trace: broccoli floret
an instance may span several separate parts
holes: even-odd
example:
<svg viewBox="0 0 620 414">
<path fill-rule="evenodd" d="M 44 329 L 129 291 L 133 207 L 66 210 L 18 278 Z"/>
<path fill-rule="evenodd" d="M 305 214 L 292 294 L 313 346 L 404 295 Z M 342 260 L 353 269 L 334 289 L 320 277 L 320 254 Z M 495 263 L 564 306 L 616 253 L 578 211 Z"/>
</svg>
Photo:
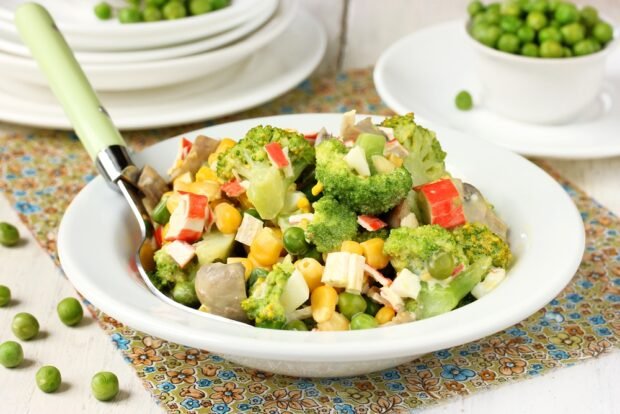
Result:
<svg viewBox="0 0 620 414">
<path fill-rule="evenodd" d="M 154 253 L 154 259 L 156 267 L 155 277 L 159 279 L 161 284 L 167 282 L 173 284 L 194 279 L 197 271 L 197 264 L 194 262 L 188 264 L 185 269 L 181 268 L 167 252 L 161 249 Z"/>
<path fill-rule="evenodd" d="M 355 213 L 339 202 L 335 199 L 329 196 L 325 196 L 313 204 L 314 216 L 306 231 L 306 236 L 311 242 L 315 244 L 319 252 L 330 252 L 338 249 L 343 241 L 354 239 L 357 233 L 357 217 Z"/>
<path fill-rule="evenodd" d="M 415 123 L 413 112 L 405 115 L 395 116 L 386 119 L 382 122 L 382 126 L 394 129 L 394 136 L 403 146 L 409 150 L 409 154 L 404 161 L 404 167 L 411 173 L 413 180 L 413 185 L 418 186 L 438 179 L 447 174 L 445 168 L 444 162 L 446 155 L 437 139 L 435 133 Z"/>
<path fill-rule="evenodd" d="M 415 228 L 407 228 L 403 227 L 392 230 L 384 246 L 384 252 L 390 256 L 392 264 L 397 271 L 407 268 L 412 271 L 418 273 L 425 271 L 431 259 L 440 252 L 449 253 L 453 257 L 455 264 L 468 264 L 469 262 L 452 234 L 444 228 L 438 225 L 426 225 Z"/>
<path fill-rule="evenodd" d="M 454 230 L 453 234 L 457 242 L 462 248 L 468 259 L 472 262 L 483 256 L 491 257 L 493 266 L 507 269 L 513 258 L 509 245 L 485 225 L 480 223 L 468 223 Z"/>
<path fill-rule="evenodd" d="M 225 181 L 234 178 L 233 171 L 246 178 L 250 178 L 255 167 L 270 167 L 271 163 L 264 148 L 266 144 L 273 142 L 279 143 L 283 149 L 287 149 L 293 170 L 291 181 L 295 181 L 306 167 L 314 163 L 314 147 L 310 145 L 303 135 L 297 132 L 269 126 L 257 126 L 248 131 L 245 137 L 232 147 L 220 154 L 217 161 L 217 175 Z"/>
<path fill-rule="evenodd" d="M 361 243 L 374 238 L 380 238 L 384 240 L 388 238 L 389 234 L 389 230 L 387 228 L 383 228 L 375 231 L 362 231 L 355 237 L 355 241 Z"/>
<path fill-rule="evenodd" d="M 333 139 L 322 142 L 316 149 L 316 177 L 323 184 L 325 194 L 334 197 L 357 213 L 370 214 L 379 214 L 387 211 L 394 207 L 407 195 L 412 185 L 411 175 L 405 168 L 399 167 L 388 173 L 373 175 L 366 177 L 357 175 L 348 165 L 344 159 L 347 149 L 341 141 Z"/>
<path fill-rule="evenodd" d="M 280 301 L 285 286 L 289 278 L 294 270 L 294 266 L 289 262 L 285 262 L 274 265 L 273 270 L 264 278 L 259 278 L 252 287 L 251 292 L 249 297 L 241 302 L 241 307 L 246 313 L 249 319 L 254 320 L 257 327 L 276 329 L 282 329 L 287 321 L 285 311 Z"/>
</svg>

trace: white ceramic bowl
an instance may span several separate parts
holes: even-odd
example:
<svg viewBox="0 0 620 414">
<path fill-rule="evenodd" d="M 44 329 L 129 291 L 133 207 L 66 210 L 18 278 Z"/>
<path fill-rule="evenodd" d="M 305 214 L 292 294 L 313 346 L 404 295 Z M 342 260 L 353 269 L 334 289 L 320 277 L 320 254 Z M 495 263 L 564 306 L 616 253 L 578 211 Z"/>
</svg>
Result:
<svg viewBox="0 0 620 414">
<path fill-rule="evenodd" d="M 404 363 L 426 353 L 465 343 L 504 329 L 526 318 L 553 299 L 573 276 L 581 260 L 584 247 L 584 231 L 580 215 L 565 191 L 542 170 L 522 157 L 460 133 L 426 124 L 437 131 L 444 149 L 448 152 L 447 166 L 454 175 L 474 184 L 488 197 L 511 228 L 510 242 L 516 255 L 516 261 L 507 278 L 495 291 L 470 305 L 433 318 L 406 324 L 368 330 L 340 332 L 299 332 L 261 329 L 210 315 L 186 311 L 162 302 L 139 283 L 130 263 L 138 242 L 137 224 L 123 198 L 109 189 L 101 177 L 97 177 L 80 192 L 66 211 L 59 230 L 58 249 L 63 268 L 76 289 L 103 311 L 122 322 L 149 334 L 190 346 L 206 349 L 245 366 L 288 375 L 317 377 L 346 376 L 371 372 Z M 339 131 L 342 114 L 305 114 L 253 119 L 218 125 L 185 134 L 190 140 L 201 134 L 216 137 L 242 137 L 251 127 L 261 124 L 295 128 L 305 132 L 317 131 L 324 126 L 331 131 Z M 163 173 L 174 160 L 180 136 L 157 144 L 134 156 L 137 165 L 149 164 Z"/>
<path fill-rule="evenodd" d="M 470 35 L 466 23 L 464 35 L 475 52 L 475 66 L 482 88 L 482 98 L 486 106 L 504 116 L 520 121 L 542 124 L 559 124 L 569 120 L 594 103 L 600 93 L 603 84 L 606 61 L 612 49 L 616 46 L 617 40 L 612 40 L 602 51 L 589 55 L 576 57 L 556 59 L 534 58 L 511 54 L 494 49 L 479 42 Z"/>
</svg>

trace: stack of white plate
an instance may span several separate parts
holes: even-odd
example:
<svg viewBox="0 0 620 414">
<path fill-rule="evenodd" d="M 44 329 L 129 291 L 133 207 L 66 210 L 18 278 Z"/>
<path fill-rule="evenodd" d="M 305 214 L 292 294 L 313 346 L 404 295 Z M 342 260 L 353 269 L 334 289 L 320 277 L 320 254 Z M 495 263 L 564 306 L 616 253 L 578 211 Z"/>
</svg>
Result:
<svg viewBox="0 0 620 414">
<path fill-rule="evenodd" d="M 98 21 L 92 10 L 93 3 L 82 0 L 39 0 L 52 14 L 115 123 L 120 129 L 137 129 L 172 125 L 208 119 L 237 112 L 263 103 L 294 87 L 314 70 L 324 54 L 326 43 L 325 31 L 316 20 L 298 8 L 297 0 L 232 0 L 230 7 L 202 15 L 176 20 L 146 23 L 122 24 L 114 20 Z M 38 69 L 27 48 L 21 43 L 13 22 L 13 11 L 23 0 L 2 0 L 0 7 L 0 71 L 3 79 L 0 83 L 0 120 L 27 125 L 68 129 L 70 125 L 61 108 L 49 90 L 45 79 Z"/>
</svg>

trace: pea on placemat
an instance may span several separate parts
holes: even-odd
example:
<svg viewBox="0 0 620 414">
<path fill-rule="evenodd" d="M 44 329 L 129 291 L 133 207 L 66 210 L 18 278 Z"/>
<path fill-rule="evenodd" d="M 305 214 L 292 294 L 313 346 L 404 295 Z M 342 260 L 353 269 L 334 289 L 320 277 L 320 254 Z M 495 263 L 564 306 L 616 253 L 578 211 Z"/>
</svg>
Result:
<svg viewBox="0 0 620 414">
<path fill-rule="evenodd" d="M 620 229 L 620 221 L 608 211 L 558 176 L 555 176 L 576 203 L 582 215 L 587 231 L 586 251 L 582 265 L 569 286 L 545 308 L 513 327 L 486 338 L 457 347 L 428 354 L 408 364 L 373 374 L 349 378 L 310 379 L 283 377 L 240 367 L 210 353 L 157 339 L 134 330 L 103 314 L 90 305 L 90 309 L 157 401 L 170 412 L 192 412 L 204 407 L 215 413 L 238 412 L 310 412 L 375 413 L 402 412 L 447 398 L 538 375 L 556 367 L 569 366 L 579 361 L 598 356 L 618 346 L 620 332 L 620 243 L 617 236 Z M 70 200 L 93 176 L 94 172 L 86 154 L 72 134 L 37 130 L 31 137 L 17 134 L 0 138 L 0 160 L 5 168 L 0 179 L 0 187 L 42 244 L 56 260 L 56 232 L 60 219 Z M 289 112 L 330 112 L 356 108 L 361 113 L 389 114 L 376 95 L 369 70 L 343 73 L 336 78 L 315 78 L 299 86 L 296 90 L 264 107 L 218 121 Z M 137 149 L 181 132 L 180 127 L 163 131 L 147 131 L 128 134 L 127 141 Z"/>
</svg>

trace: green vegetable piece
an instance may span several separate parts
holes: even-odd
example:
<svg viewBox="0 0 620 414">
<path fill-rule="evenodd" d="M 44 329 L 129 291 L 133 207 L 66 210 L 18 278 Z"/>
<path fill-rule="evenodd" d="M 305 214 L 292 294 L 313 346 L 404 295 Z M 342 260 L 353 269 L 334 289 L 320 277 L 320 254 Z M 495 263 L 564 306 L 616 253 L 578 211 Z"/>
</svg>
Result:
<svg viewBox="0 0 620 414">
<path fill-rule="evenodd" d="M 246 284 L 248 292 L 252 288 L 259 278 L 266 278 L 269 272 L 265 269 L 261 268 L 254 268 L 251 273 L 248 279 Z"/>
<path fill-rule="evenodd" d="M 579 17 L 579 12 L 576 6 L 569 2 L 561 2 L 556 8 L 554 13 L 554 17 L 556 21 L 563 25 L 571 23 L 578 21 Z"/>
<path fill-rule="evenodd" d="M 475 26 L 472 30 L 472 35 L 475 39 L 489 47 L 495 47 L 499 39 L 502 34 L 502 30 L 498 26 L 494 25 L 489 26 L 485 24 L 481 26 Z"/>
<path fill-rule="evenodd" d="M 303 229 L 299 227 L 291 227 L 286 229 L 283 235 L 283 243 L 285 248 L 290 254 L 295 255 L 302 255 L 307 252 L 309 248 L 309 244 L 305 241 L 305 233 Z"/>
<path fill-rule="evenodd" d="M 539 52 L 541 57 L 546 58 L 560 58 L 564 56 L 564 51 L 562 46 L 559 42 L 552 40 L 547 40 L 540 45 Z"/>
<path fill-rule="evenodd" d="M 581 19 L 586 26 L 588 27 L 592 27 L 597 23 L 599 22 L 599 17 L 598 10 L 595 8 L 591 6 L 586 6 L 582 8 L 581 13 Z"/>
<path fill-rule="evenodd" d="M 511 33 L 517 33 L 518 29 L 522 26 L 522 21 L 516 16 L 509 15 L 502 17 L 500 23 L 500 27 L 504 32 Z"/>
<path fill-rule="evenodd" d="M 317 250 L 322 253 L 338 250 L 343 241 L 353 239 L 357 233 L 357 215 L 335 199 L 329 196 L 324 196 L 317 202 L 313 203 L 314 213 L 313 220 L 308 226 L 305 234 L 308 240 L 315 244 Z"/>
<path fill-rule="evenodd" d="M 592 38 L 588 38 L 579 42 L 573 46 L 573 51 L 575 56 L 582 56 L 598 52 L 601 48 L 600 43 L 596 40 Z"/>
<path fill-rule="evenodd" d="M 11 224 L 4 222 L 0 222 L 0 244 L 6 247 L 10 247 L 14 246 L 19 242 L 20 236 L 19 232 L 17 228 Z"/>
<path fill-rule="evenodd" d="M 571 46 L 574 45 L 584 39 L 586 34 L 586 29 L 582 24 L 578 23 L 572 23 L 562 27 L 560 30 L 565 43 Z"/>
<path fill-rule="evenodd" d="M 594 38 L 600 42 L 600 43 L 605 44 L 611 41 L 613 37 L 613 29 L 611 25 L 607 23 L 603 22 L 599 22 L 594 26 L 592 34 Z"/>
<path fill-rule="evenodd" d="M 108 401 L 113 399 L 119 392 L 119 384 L 117 376 L 111 372 L 102 371 L 94 375 L 91 381 L 91 391 L 93 396 L 100 401 Z"/>
<path fill-rule="evenodd" d="M 255 173 L 249 180 L 250 186 L 247 192 L 248 197 L 259 213 L 262 219 L 271 220 L 275 218 L 283 208 L 286 194 L 286 184 L 282 175 L 278 169 L 274 167 L 266 167 L 268 168 L 256 169 Z"/>
<path fill-rule="evenodd" d="M 7 368 L 13 368 L 19 366 L 22 362 L 24 358 L 22 346 L 18 343 L 14 341 L 6 341 L 0 345 L 0 364 Z"/>
<path fill-rule="evenodd" d="M 37 387 L 42 391 L 46 393 L 52 393 L 58 390 L 61 384 L 62 380 L 60 371 L 56 367 L 48 365 L 40 368 L 37 372 L 35 376 Z"/>
<path fill-rule="evenodd" d="M 521 12 L 521 8 L 520 4 L 516 1 L 509 1 L 502 3 L 500 7 L 500 13 L 504 16 L 513 17 L 517 18 L 520 16 Z"/>
<path fill-rule="evenodd" d="M 152 220 L 161 225 L 167 224 L 169 220 L 171 215 L 168 209 L 166 204 L 169 197 L 163 197 L 157 205 L 156 205 L 151 214 Z"/>
<path fill-rule="evenodd" d="M 350 330 L 356 330 L 376 328 L 378 324 L 377 320 L 372 316 L 365 313 L 359 313 L 355 314 L 351 319 L 350 324 Z"/>
<path fill-rule="evenodd" d="M 365 299 L 360 295 L 347 292 L 340 292 L 338 299 L 338 308 L 340 313 L 344 315 L 347 319 L 351 319 L 354 315 L 361 312 L 365 312 L 367 307 L 367 303 Z"/>
<path fill-rule="evenodd" d="M 312 258 L 320 262 L 324 261 L 323 260 L 323 257 L 321 253 L 315 248 L 312 248 L 308 250 L 304 255 L 305 258 Z"/>
<path fill-rule="evenodd" d="M 458 109 L 463 111 L 467 111 L 471 109 L 473 106 L 473 100 L 471 94 L 467 91 L 463 90 L 458 93 L 455 98 L 455 104 Z"/>
<path fill-rule="evenodd" d="M 482 3 L 477 0 L 473 0 L 475 1 L 470 2 L 467 8 L 469 15 L 473 17 L 474 16 L 484 11 L 484 7 Z"/>
<path fill-rule="evenodd" d="M 285 330 L 302 331 L 308 331 L 308 328 L 305 323 L 304 323 L 300 320 L 295 320 L 288 322 L 284 327 Z"/>
<path fill-rule="evenodd" d="M 182 2 L 175 1 L 171 1 L 164 5 L 162 10 L 164 18 L 168 20 L 171 20 L 183 18 L 187 16 L 187 12 L 186 8 Z"/>
<path fill-rule="evenodd" d="M 112 7 L 106 2 L 100 2 L 94 6 L 94 12 L 96 16 L 97 17 L 102 20 L 107 20 L 111 18 L 112 14 Z"/>
<path fill-rule="evenodd" d="M 246 213 L 260 220 L 262 220 L 259 213 L 258 212 L 255 208 L 251 208 L 246 210 L 245 209 L 245 214 Z"/>
<path fill-rule="evenodd" d="M 517 32 L 517 35 L 522 43 L 528 43 L 533 42 L 536 37 L 536 31 L 529 26 L 525 25 L 519 28 Z"/>
<path fill-rule="evenodd" d="M 521 49 L 521 53 L 523 56 L 534 57 L 538 57 L 539 55 L 539 49 L 537 45 L 533 43 L 526 43 Z"/>
<path fill-rule="evenodd" d="M 491 25 L 499 25 L 501 19 L 501 15 L 499 9 L 497 8 L 493 8 L 489 6 L 484 14 L 486 23 L 490 24 Z"/>
<path fill-rule="evenodd" d="M 386 138 L 382 135 L 367 133 L 361 133 L 358 137 L 355 144 L 363 148 L 369 165 L 373 165 L 371 159 L 373 155 L 383 155 L 384 150 L 386 142 Z"/>
<path fill-rule="evenodd" d="M 554 27 L 546 27 L 539 31 L 538 35 L 538 39 L 540 44 L 544 43 L 546 41 L 551 40 L 556 42 L 561 43 L 563 39 L 562 32 L 558 29 Z"/>
<path fill-rule="evenodd" d="M 6 286 L 2 285 L 0 285 L 0 307 L 3 307 L 10 303 L 11 299 L 11 293 L 10 289 Z"/>
<path fill-rule="evenodd" d="M 189 4 L 190 4 L 190 13 L 193 15 L 198 15 L 202 14 L 207 13 L 213 10 L 212 4 L 211 0 L 191 0 Z"/>
<path fill-rule="evenodd" d="M 118 14 L 118 18 L 121 23 L 126 24 L 133 23 L 137 23 L 142 21 L 142 15 L 139 9 L 132 7 L 127 7 L 119 10 Z"/>
<path fill-rule="evenodd" d="M 195 290 L 195 285 L 193 280 L 189 280 L 187 281 L 177 282 L 172 290 L 172 297 L 176 302 L 180 303 L 189 307 L 196 308 L 200 305 L 200 303 Z"/>
<path fill-rule="evenodd" d="M 540 30 L 546 26 L 548 22 L 547 18 L 544 13 L 537 11 L 533 11 L 528 14 L 526 20 L 526 24 L 536 31 Z"/>
<path fill-rule="evenodd" d="M 511 53 L 517 53 L 520 48 L 520 42 L 518 36 L 512 33 L 504 33 L 500 38 L 497 45 L 498 49 L 504 52 Z"/>
<path fill-rule="evenodd" d="M 163 16 L 163 15 L 160 9 L 156 6 L 152 5 L 149 5 L 144 8 L 142 12 L 143 18 L 145 22 L 153 22 L 162 20 Z"/>
<path fill-rule="evenodd" d="M 446 287 L 439 284 L 430 285 L 426 282 L 421 283 L 421 289 L 417 299 L 416 318 L 421 320 L 448 312 L 454 309 L 459 303 L 489 271 L 491 264 L 491 258 L 481 258 L 454 278 Z"/>
<path fill-rule="evenodd" d="M 12 330 L 15 336 L 20 339 L 25 341 L 33 338 L 37 336 L 39 332 L 39 324 L 36 318 L 32 315 L 28 313 L 23 312 L 15 315 L 12 322 Z"/>
<path fill-rule="evenodd" d="M 373 300 L 368 297 L 364 296 L 365 301 L 367 306 L 366 305 L 365 313 L 374 317 L 378 311 L 382 308 L 383 305 Z"/>
<path fill-rule="evenodd" d="M 83 309 L 80 303 L 76 298 L 68 297 L 59 302 L 57 306 L 57 312 L 61 322 L 68 326 L 74 326 L 78 324 L 83 318 Z"/>
<path fill-rule="evenodd" d="M 455 268 L 454 260 L 451 254 L 442 252 L 433 257 L 430 261 L 428 265 L 428 270 L 432 277 L 441 280 L 450 277 Z"/>
<path fill-rule="evenodd" d="M 197 258 L 200 265 L 203 265 L 213 263 L 217 261 L 225 261 L 230 254 L 234 246 L 235 240 L 234 241 L 235 233 L 226 234 L 215 231 L 211 231 L 204 236 L 202 241 L 195 244 Z M 190 273 L 195 273 L 194 269 L 188 265 Z M 193 279 L 193 277 L 185 277 L 184 280 Z"/>
<path fill-rule="evenodd" d="M 483 257 L 491 257 L 493 266 L 507 269 L 511 263 L 513 259 L 512 253 L 508 244 L 502 239 L 490 230 L 486 225 L 479 223 L 468 223 L 452 231 L 456 241 L 463 250 L 464 254 L 470 262 L 474 262 Z"/>
</svg>

